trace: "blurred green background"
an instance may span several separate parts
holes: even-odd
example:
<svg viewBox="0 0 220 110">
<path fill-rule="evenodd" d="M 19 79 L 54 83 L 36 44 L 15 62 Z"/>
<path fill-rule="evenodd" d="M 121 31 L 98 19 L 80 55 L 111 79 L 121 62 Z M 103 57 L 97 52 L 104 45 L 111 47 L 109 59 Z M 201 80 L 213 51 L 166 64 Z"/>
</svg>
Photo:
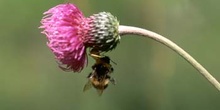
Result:
<svg viewBox="0 0 220 110">
<path fill-rule="evenodd" d="M 104 91 L 103 95 L 99 97 L 94 89 L 92 89 L 84 93 L 82 91 L 84 85 L 87 81 L 86 77 L 91 70 L 91 65 L 95 62 L 89 57 L 89 65 L 79 74 L 63 71 L 58 68 L 53 55 L 46 45 L 46 37 L 40 31 L 39 27 L 43 12 L 54 6 L 68 1 L 77 5 L 83 12 L 86 17 L 101 11 L 106 11 L 110 12 L 120 20 L 120 24 L 129 25 L 145 28 L 154 31 L 163 35 L 175 42 L 183 48 L 199 61 L 203 65 L 220 81 L 220 70 L 219 66 L 220 62 L 218 58 L 220 55 L 220 37 L 220 12 L 220 1 L 214 0 L 110 0 L 16 0 L 0 0 L 0 39 L 0 110 L 220 110 L 220 95 L 218 91 L 190 65 L 178 55 L 166 47 L 152 40 L 136 36 L 128 36 L 122 37 L 121 43 L 114 51 L 107 53 L 117 65 L 113 64 L 115 71 L 112 75 L 117 81 L 117 85 L 110 85 L 108 89 Z"/>
</svg>

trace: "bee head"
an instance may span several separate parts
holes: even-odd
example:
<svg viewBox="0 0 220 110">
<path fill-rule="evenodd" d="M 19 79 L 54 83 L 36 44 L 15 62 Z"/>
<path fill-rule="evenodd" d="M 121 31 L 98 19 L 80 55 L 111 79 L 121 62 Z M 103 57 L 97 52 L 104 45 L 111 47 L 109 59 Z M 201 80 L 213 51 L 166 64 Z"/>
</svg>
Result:
<svg viewBox="0 0 220 110">
<path fill-rule="evenodd" d="M 104 58 L 101 58 L 102 61 L 108 64 L 110 64 L 110 57 L 106 56 L 102 57 Z"/>
</svg>

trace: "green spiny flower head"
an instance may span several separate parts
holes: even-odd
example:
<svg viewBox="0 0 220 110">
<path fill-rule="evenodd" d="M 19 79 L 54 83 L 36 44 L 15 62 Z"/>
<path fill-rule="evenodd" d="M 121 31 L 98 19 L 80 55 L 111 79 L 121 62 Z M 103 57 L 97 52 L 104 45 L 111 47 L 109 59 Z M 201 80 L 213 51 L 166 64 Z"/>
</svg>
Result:
<svg viewBox="0 0 220 110">
<path fill-rule="evenodd" d="M 107 12 L 101 12 L 97 14 L 95 14 L 87 18 L 85 19 L 88 19 L 84 21 L 87 21 L 83 27 L 87 30 L 82 30 L 85 32 L 83 32 L 86 39 L 85 45 L 88 47 L 90 47 L 93 51 L 100 52 L 107 52 L 115 48 L 119 42 L 120 40 L 119 31 L 118 33 L 119 22 L 116 17 L 115 17 L 111 14 Z"/>
</svg>

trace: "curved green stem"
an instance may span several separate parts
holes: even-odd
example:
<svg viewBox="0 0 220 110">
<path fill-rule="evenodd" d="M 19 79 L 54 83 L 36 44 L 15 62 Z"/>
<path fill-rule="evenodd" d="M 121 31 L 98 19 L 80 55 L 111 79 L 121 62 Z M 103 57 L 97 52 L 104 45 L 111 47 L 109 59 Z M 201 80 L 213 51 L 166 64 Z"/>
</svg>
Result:
<svg viewBox="0 0 220 110">
<path fill-rule="evenodd" d="M 181 56 L 187 61 L 196 69 L 216 88 L 220 91 L 220 84 L 206 69 L 200 64 L 191 56 L 185 51 L 173 42 L 170 40 L 164 37 L 163 36 L 151 31 L 140 28 L 129 26 L 124 26 L 120 25 L 119 28 L 119 33 L 121 36 L 124 35 L 132 34 L 134 35 L 138 35 L 150 38 L 158 42 L 163 44 L 173 50 Z"/>
</svg>

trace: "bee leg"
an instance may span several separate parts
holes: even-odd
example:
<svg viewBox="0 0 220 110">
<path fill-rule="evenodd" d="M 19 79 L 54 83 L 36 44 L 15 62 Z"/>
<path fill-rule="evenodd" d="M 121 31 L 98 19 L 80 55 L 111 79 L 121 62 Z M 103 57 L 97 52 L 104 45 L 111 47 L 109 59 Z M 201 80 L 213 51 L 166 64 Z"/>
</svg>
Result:
<svg viewBox="0 0 220 110">
<path fill-rule="evenodd" d="M 88 54 L 94 59 L 96 60 L 99 59 L 106 57 L 105 55 L 95 54 L 93 53 Z"/>
<path fill-rule="evenodd" d="M 107 57 L 104 55 L 100 55 L 100 52 L 99 52 L 95 50 L 91 50 L 89 54 L 90 56 L 96 60 L 99 59 Z"/>
<path fill-rule="evenodd" d="M 92 72 L 88 74 L 90 75 L 87 76 L 87 78 L 91 78 L 93 76 Z"/>
<path fill-rule="evenodd" d="M 110 82 L 114 85 L 116 85 L 116 80 L 114 78 L 110 78 Z"/>
<path fill-rule="evenodd" d="M 112 66 L 109 71 L 109 73 L 110 73 L 114 72 L 114 68 Z"/>
<path fill-rule="evenodd" d="M 90 50 L 90 51 L 89 55 L 94 58 L 102 58 L 102 55 L 100 55 L 100 52 L 94 49 Z"/>
</svg>

